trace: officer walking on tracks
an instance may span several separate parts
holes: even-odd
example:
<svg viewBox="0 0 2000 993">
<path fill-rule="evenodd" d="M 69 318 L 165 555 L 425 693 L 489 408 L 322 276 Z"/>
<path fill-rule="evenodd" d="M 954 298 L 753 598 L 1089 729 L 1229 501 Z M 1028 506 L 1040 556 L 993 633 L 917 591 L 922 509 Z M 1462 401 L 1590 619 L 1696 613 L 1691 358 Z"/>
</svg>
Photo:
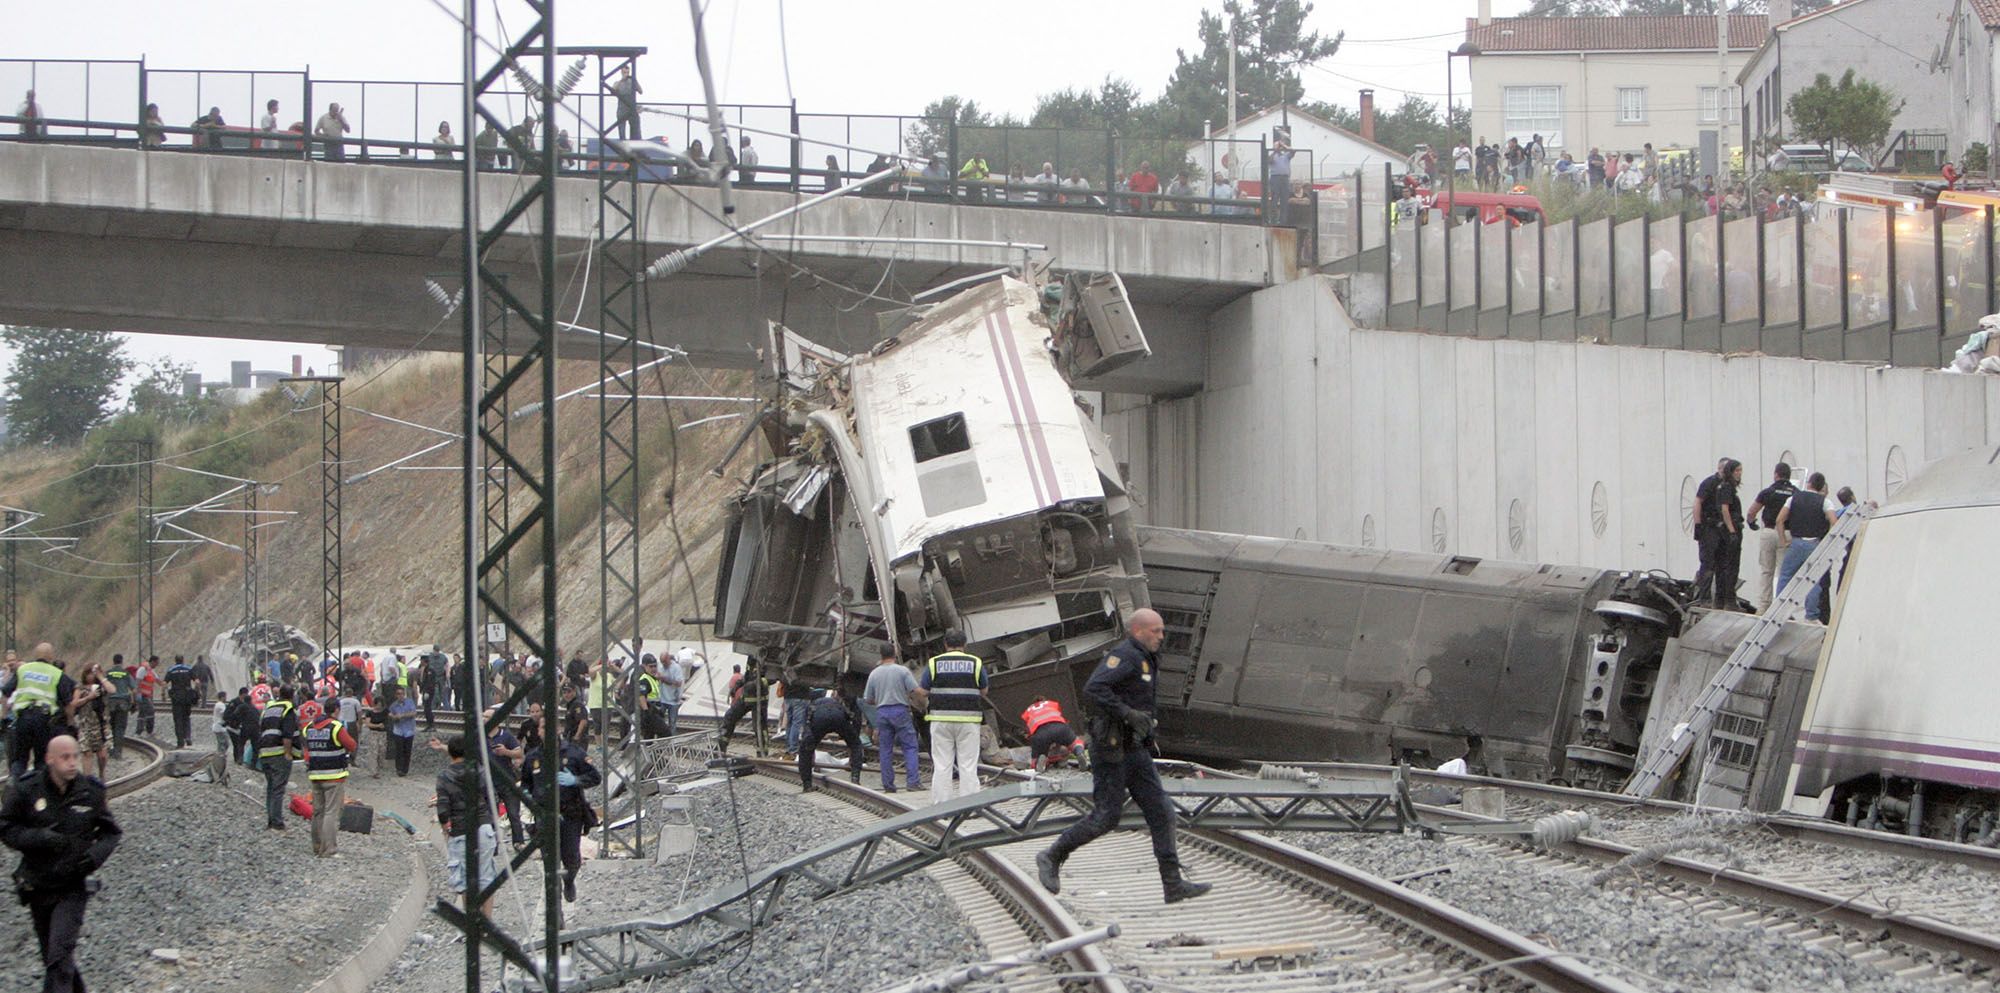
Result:
<svg viewBox="0 0 2000 993">
<path fill-rule="evenodd" d="M 988 678 L 982 659 L 965 651 L 966 637 L 955 627 L 944 634 L 946 651 L 929 659 L 918 682 L 928 695 L 927 721 L 930 725 L 933 767 L 932 802 L 939 805 L 980 790 L 977 767 Z"/>
<path fill-rule="evenodd" d="M 1111 830 L 1117 823 L 1128 794 L 1140 808 L 1149 827 L 1167 904 L 1203 895 L 1213 886 L 1183 879 L 1174 836 L 1174 816 L 1153 761 L 1157 651 L 1165 635 L 1161 615 L 1142 607 L 1128 619 L 1129 638 L 1114 647 L 1090 676 L 1084 690 L 1094 791 L 1092 810 L 1035 857 L 1040 881 L 1049 892 L 1060 892 L 1059 869 L 1073 851 Z"/>
<path fill-rule="evenodd" d="M 290 684 L 278 687 L 275 697 L 263 708 L 258 721 L 257 756 L 266 784 L 265 796 L 268 830 L 282 830 L 286 794 L 299 728 L 293 705 L 295 689 Z"/>
<path fill-rule="evenodd" d="M 34 660 L 23 664 L 0 687 L 0 695 L 11 695 L 14 725 L 7 750 L 12 779 L 20 782 L 31 761 L 37 766 L 43 765 L 46 749 L 60 722 L 58 715 L 66 713 L 76 689 L 75 681 L 52 661 L 54 650 L 52 644 L 44 642 L 37 645 Z"/>
<path fill-rule="evenodd" d="M 47 743 L 46 762 L 38 771 L 16 780 L 0 804 L 0 841 L 24 856 L 14 875 L 18 897 L 31 913 L 45 971 L 43 993 L 83 993 L 85 986 L 73 958 L 88 898 L 97 888 L 97 881 L 89 877 L 107 861 L 123 835 L 109 812 L 103 782 L 80 772 L 80 753 L 76 739 L 62 734 Z"/>
<path fill-rule="evenodd" d="M 358 749 L 358 744 L 342 722 L 330 713 L 319 712 L 317 703 L 308 702 L 302 711 L 310 709 L 309 720 L 299 734 L 303 741 L 313 811 L 311 823 L 312 851 L 317 858 L 337 854 L 337 836 L 351 760 Z"/>
</svg>

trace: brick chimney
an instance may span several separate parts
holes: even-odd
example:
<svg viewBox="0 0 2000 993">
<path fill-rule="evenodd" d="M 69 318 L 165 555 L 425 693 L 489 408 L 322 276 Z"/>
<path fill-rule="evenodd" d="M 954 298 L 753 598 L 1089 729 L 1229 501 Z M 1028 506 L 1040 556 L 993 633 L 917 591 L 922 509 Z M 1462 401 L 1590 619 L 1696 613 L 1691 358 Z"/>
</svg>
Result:
<svg viewBox="0 0 2000 993">
<path fill-rule="evenodd" d="M 1374 91 L 1370 89 L 1361 89 L 1359 93 L 1359 132 L 1361 139 L 1373 142 L 1375 130 L 1374 105 Z"/>
<path fill-rule="evenodd" d="M 302 360 L 302 356 L 298 354 L 291 355 L 291 375 L 295 377 L 301 376 L 303 367 Z"/>
</svg>

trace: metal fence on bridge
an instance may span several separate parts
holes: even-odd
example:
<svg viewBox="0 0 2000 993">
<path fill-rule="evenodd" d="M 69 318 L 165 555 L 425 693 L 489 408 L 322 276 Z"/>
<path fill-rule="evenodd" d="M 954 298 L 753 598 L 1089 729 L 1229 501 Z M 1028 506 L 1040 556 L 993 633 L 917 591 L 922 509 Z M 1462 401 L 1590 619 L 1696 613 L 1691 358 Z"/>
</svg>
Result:
<svg viewBox="0 0 2000 993">
<path fill-rule="evenodd" d="M 1286 176 L 1264 142 L 1206 138 L 1138 138 L 1102 129 L 964 125 L 948 119 L 890 115 L 801 113 L 796 104 L 726 104 L 719 107 L 731 140 L 726 153 L 711 148 L 705 104 L 641 102 L 641 139 L 630 146 L 642 181 L 697 184 L 708 180 L 689 160 L 740 155 L 741 139 L 749 136 L 758 163 L 732 171 L 732 182 L 752 188 L 816 192 L 873 173 L 894 157 L 905 162 L 905 174 L 868 195 L 1053 210 L 1294 227 L 1302 233 L 1301 262 L 1319 259 L 1316 243 L 1346 237 L 1345 189 L 1313 175 L 1313 150 L 1293 149 Z M 0 94 L 34 91 L 39 117 L 0 116 L 0 140 L 101 144 L 162 152 L 255 155 L 445 168 L 469 150 L 496 171 L 516 168 L 505 141 L 445 131 L 458 114 L 460 83 L 441 81 L 332 79 L 298 71 L 159 68 L 138 60 L 0 59 Z M 566 134 L 564 172 L 591 172 L 601 165 L 594 126 L 617 98 L 589 76 L 562 96 L 553 126 Z M 492 97 L 515 110 L 513 126 L 531 116 L 531 94 L 494 88 Z M 336 102 L 343 109 L 345 135 L 332 139 L 314 134 L 317 121 Z M 1129 188 L 1141 164 L 1151 164 L 1157 190 Z M 1320 202 L 1335 203 L 1336 219 L 1319 215 Z M 271 100 L 278 103 L 272 128 L 263 127 Z"/>
<path fill-rule="evenodd" d="M 1468 220 L 1469 206 L 1452 212 L 1433 209 L 1399 217 L 1391 195 L 1402 186 L 1387 175 L 1347 176 L 1345 203 L 1320 211 L 1321 223 L 1344 229 L 1322 234 L 1328 270 L 1355 274 L 1386 288 L 1385 326 L 1499 338 L 1569 340 L 1587 336 L 1607 343 L 1937 367 L 1949 361 L 1981 316 L 1998 311 L 1995 210 L 1939 208 L 1917 212 L 1821 207 L 1778 219 L 1699 215 L 1549 222 L 1518 218 Z"/>
</svg>

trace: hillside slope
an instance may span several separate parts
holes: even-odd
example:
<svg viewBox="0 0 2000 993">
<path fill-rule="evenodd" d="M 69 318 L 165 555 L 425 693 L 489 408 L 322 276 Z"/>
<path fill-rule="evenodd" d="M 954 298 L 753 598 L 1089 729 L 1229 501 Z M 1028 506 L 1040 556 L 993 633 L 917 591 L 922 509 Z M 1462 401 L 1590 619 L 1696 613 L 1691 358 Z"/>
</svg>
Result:
<svg viewBox="0 0 2000 993">
<path fill-rule="evenodd" d="M 47 514 L 31 526 L 36 534 L 78 538 L 74 548 L 44 550 L 31 544 L 20 547 L 18 647 L 53 641 L 66 658 L 106 660 L 135 646 L 139 478 L 132 453 L 114 442 L 157 430 L 154 505 L 164 512 L 221 492 L 234 484 L 203 472 L 277 482 L 277 489 L 259 496 L 258 510 L 286 511 L 258 530 L 260 615 L 297 626 L 317 640 L 320 626 L 319 411 L 276 392 L 201 426 L 159 429 L 129 416 L 97 430 L 80 451 L 14 451 L 0 457 L 0 503 Z M 461 532 L 459 473 L 411 468 L 384 470 L 343 488 L 345 642 L 352 644 L 459 643 Z M 743 422 L 734 417 L 673 431 L 662 402 L 641 404 L 640 505 L 643 632 L 651 639 L 684 636 L 677 618 L 709 612 L 722 504 L 737 483 L 708 474 Z M 345 388 L 343 477 L 377 467 L 444 439 L 361 411 L 449 430 L 459 425 L 457 357 L 429 353 L 350 373 Z M 558 422 L 558 624 L 562 651 L 599 652 L 598 471 L 597 401 L 580 397 L 561 404 Z M 204 652 L 215 636 L 236 626 L 244 612 L 243 559 L 233 549 L 203 544 L 155 547 L 162 566 L 155 583 L 155 651 L 164 656 Z M 648 393 L 743 396 L 752 387 L 750 374 L 675 369 L 641 386 Z M 186 514 L 178 522 L 219 541 L 242 545 L 246 514 Z M 696 587 L 692 592 L 675 556 L 676 542 L 662 495 L 677 442 L 679 524 Z M 743 403 L 675 403 L 672 415 L 680 422 L 747 410 Z M 593 383 L 596 364 L 575 360 L 558 370 L 564 390 Z M 539 584 L 515 579 L 512 599 L 538 617 Z M 461 455 L 454 444 L 413 461 L 410 466 L 457 466 Z M 760 458 L 760 440 L 731 467 L 739 477 Z M 517 433 L 540 430 L 533 415 L 513 422 Z M 517 555 L 516 577 L 533 570 Z"/>
</svg>

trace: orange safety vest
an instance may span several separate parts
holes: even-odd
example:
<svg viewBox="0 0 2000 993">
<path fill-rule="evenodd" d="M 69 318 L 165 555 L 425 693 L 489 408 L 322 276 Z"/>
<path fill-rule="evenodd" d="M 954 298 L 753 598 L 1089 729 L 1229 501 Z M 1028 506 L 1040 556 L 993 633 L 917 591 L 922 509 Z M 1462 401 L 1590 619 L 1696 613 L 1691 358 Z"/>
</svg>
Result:
<svg viewBox="0 0 2000 993">
<path fill-rule="evenodd" d="M 1057 703 L 1052 700 L 1043 699 L 1031 704 L 1022 714 L 1029 735 L 1033 734 L 1041 727 L 1050 723 L 1066 722 Z"/>
</svg>

